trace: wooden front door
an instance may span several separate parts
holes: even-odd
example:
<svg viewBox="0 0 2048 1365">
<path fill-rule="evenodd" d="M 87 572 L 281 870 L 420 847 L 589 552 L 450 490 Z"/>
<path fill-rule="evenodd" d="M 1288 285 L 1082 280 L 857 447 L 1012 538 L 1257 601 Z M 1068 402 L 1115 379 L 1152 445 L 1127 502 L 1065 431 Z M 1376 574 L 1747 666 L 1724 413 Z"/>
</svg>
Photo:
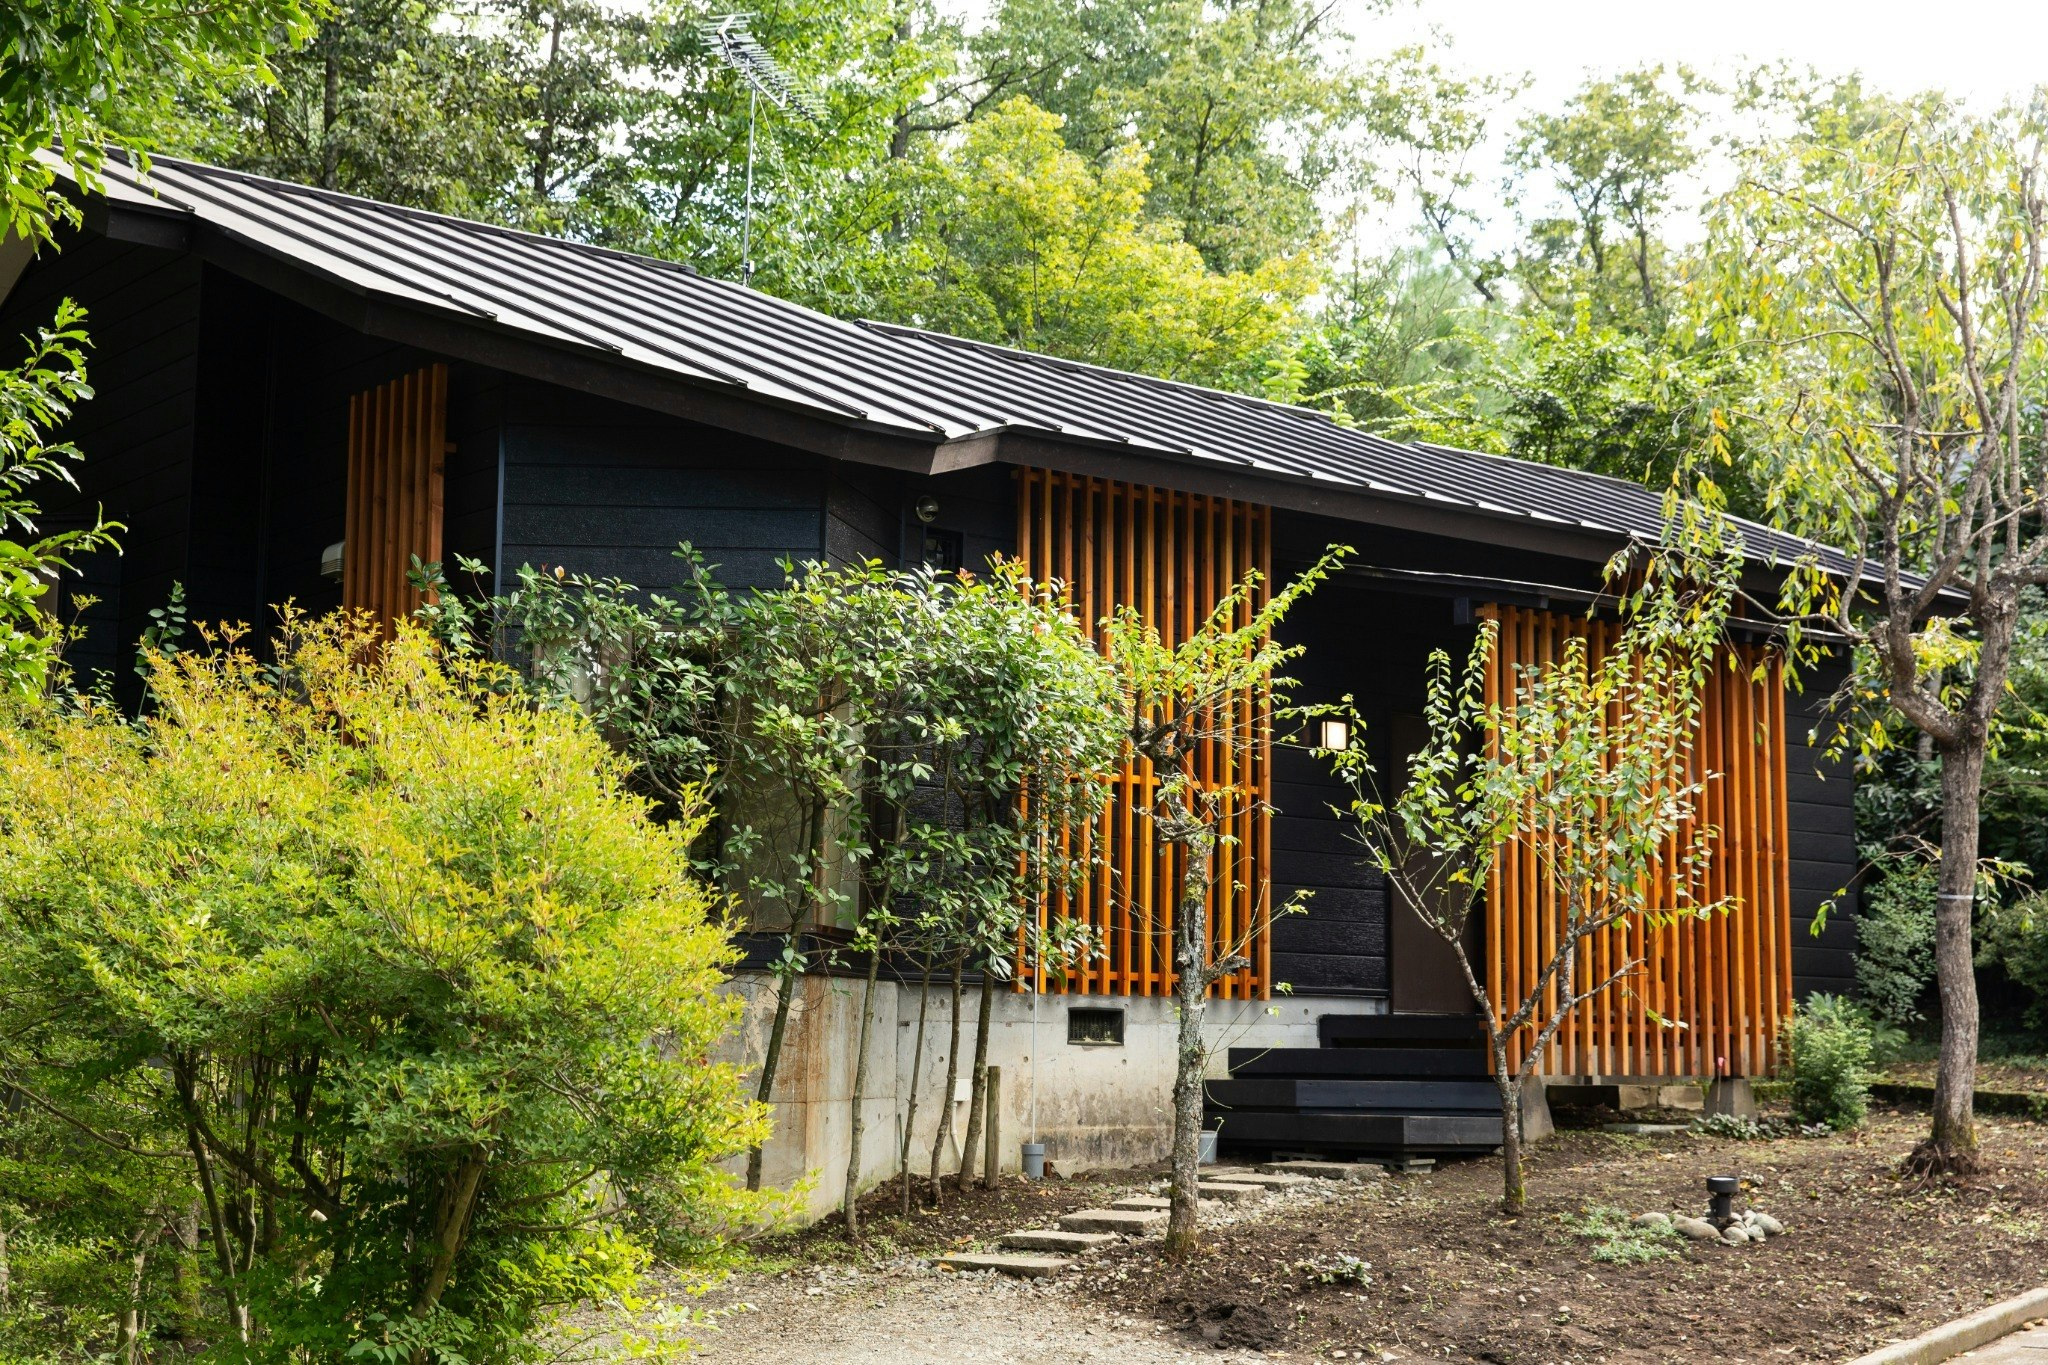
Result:
<svg viewBox="0 0 2048 1365">
<path fill-rule="evenodd" d="M 1477 1014 L 1477 1007 L 1453 949 L 1388 887 L 1387 892 L 1390 1009 L 1395 1013 Z M 1406 786 L 1408 756 L 1422 748 L 1427 739 L 1427 727 L 1418 715 L 1393 715 L 1388 725 L 1388 739 L 1393 752 L 1387 768 L 1401 776 L 1396 791 Z M 1467 947 L 1474 963 L 1479 963 L 1480 917 L 1476 915 L 1468 926 Z"/>
</svg>

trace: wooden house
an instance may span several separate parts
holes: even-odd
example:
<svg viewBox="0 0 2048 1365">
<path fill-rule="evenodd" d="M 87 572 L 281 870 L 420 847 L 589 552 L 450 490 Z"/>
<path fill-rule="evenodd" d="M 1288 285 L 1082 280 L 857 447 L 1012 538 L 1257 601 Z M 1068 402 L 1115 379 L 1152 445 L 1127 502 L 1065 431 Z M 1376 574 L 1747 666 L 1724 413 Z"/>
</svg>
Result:
<svg viewBox="0 0 2048 1365">
<path fill-rule="evenodd" d="M 29 332 L 67 295 L 89 308 L 95 397 L 67 430 L 87 457 L 75 501 L 51 500 L 48 525 L 75 523 L 97 504 L 126 525 L 122 554 L 95 557 L 65 591 L 95 597 L 74 663 L 122 679 L 148 612 L 183 582 L 194 618 L 264 621 L 271 603 L 409 611 L 406 562 L 474 555 L 502 576 L 528 562 L 666 586 L 678 541 L 699 545 L 736 585 L 778 582 L 780 558 L 975 564 L 1000 553 L 1069 584 L 1088 611 L 1135 603 L 1171 633 L 1185 630 L 1246 569 L 1283 577 L 1334 541 L 1357 547 L 1354 563 L 1296 614 L 1304 698 L 1357 697 L 1375 743 L 1398 747 L 1416 732 L 1427 651 L 1464 648 L 1483 613 L 1502 620 L 1502 666 L 1547 656 L 1568 634 L 1608 628 L 1587 618 L 1608 556 L 1662 528 L 1660 496 L 1610 477 L 1368 436 L 1311 411 L 899 327 L 835 319 L 676 265 L 161 158 L 145 184 L 118 168 L 59 250 L 0 249 L 0 335 Z M 1390 906 L 1328 808 L 1340 793 L 1305 750 L 1268 746 L 1248 775 L 1279 813 L 1246 817 L 1214 919 L 1253 944 L 1251 967 L 1217 985 L 1215 1109 L 1229 1146 L 1366 1152 L 1494 1143 L 1471 1005 L 1444 949 Z M 1554 1083 L 1761 1077 L 1776 1066 L 1778 1032 L 1796 996 L 1851 986 L 1852 902 L 1811 933 L 1818 905 L 1852 880 L 1851 781 L 1808 737 L 1829 676 L 1787 689 L 1762 626 L 1742 645 L 1766 666 L 1762 685 L 1719 678 L 1708 701 L 1709 816 L 1726 831 L 1712 889 L 1740 902 L 1734 914 L 1656 936 L 1643 970 L 1564 1028 L 1541 1068 Z M 1162 933 L 1167 870 L 1140 818 L 1104 829 L 1116 870 L 1067 908 L 1103 929 L 1109 953 L 1073 976 L 1006 995 L 996 1031 L 1010 1131 L 1034 1120 L 1067 1169 L 1158 1154 L 1172 1029 Z M 820 1165 L 844 1120 L 848 997 L 822 978 L 797 1045 L 779 1146 L 785 1175 Z M 1492 977 L 1508 990 L 1540 964 L 1550 909 L 1532 862 L 1515 852 L 1491 894 L 1484 929 Z M 1775 583 L 1771 565 L 1824 550 L 1753 523 L 1744 527 L 1759 591 Z M 1269 907 L 1299 888 L 1315 891 L 1307 914 L 1271 922 Z"/>
</svg>

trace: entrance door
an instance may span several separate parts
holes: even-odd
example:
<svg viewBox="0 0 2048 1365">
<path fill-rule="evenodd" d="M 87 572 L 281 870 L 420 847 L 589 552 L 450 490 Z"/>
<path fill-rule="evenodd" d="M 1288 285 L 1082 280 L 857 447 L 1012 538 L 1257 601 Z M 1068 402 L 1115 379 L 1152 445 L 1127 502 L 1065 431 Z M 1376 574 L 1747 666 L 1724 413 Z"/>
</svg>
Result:
<svg viewBox="0 0 2048 1365">
<path fill-rule="evenodd" d="M 1412 908 L 1400 901 L 1389 886 L 1386 898 L 1388 921 L 1390 1009 L 1396 1013 L 1477 1014 L 1477 1008 L 1453 949 Z M 1386 765 L 1389 772 L 1398 772 L 1403 787 L 1407 779 L 1408 756 L 1423 748 L 1429 732 L 1421 716 L 1398 714 L 1390 719 L 1388 734 L 1396 761 Z M 1480 965 L 1481 923 L 1476 915 L 1468 925 L 1467 949 L 1475 966 Z"/>
</svg>

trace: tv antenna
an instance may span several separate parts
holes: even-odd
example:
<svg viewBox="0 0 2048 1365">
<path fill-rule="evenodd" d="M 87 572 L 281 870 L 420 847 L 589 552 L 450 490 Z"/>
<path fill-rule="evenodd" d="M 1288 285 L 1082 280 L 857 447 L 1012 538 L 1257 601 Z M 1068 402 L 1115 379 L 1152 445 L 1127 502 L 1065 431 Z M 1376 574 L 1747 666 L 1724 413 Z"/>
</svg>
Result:
<svg viewBox="0 0 2048 1365">
<path fill-rule="evenodd" d="M 751 13 L 735 12 L 709 19 L 700 26 L 700 34 L 711 54 L 745 80 L 749 89 L 747 153 L 743 218 L 742 261 L 743 285 L 750 286 L 755 267 L 751 255 L 751 222 L 753 214 L 757 103 L 764 97 L 780 110 L 795 110 L 814 124 L 823 118 L 823 106 L 816 96 L 800 87 L 780 66 L 750 31 Z"/>
</svg>

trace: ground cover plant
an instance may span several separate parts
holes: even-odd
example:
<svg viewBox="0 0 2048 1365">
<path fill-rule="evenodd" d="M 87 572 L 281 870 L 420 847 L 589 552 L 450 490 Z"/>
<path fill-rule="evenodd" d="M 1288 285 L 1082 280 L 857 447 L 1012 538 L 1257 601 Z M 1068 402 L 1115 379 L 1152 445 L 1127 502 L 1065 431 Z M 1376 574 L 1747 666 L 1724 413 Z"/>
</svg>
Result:
<svg viewBox="0 0 2048 1365">
<path fill-rule="evenodd" d="M 0 1341 L 23 1357 L 183 1357 L 499 1362 L 530 1358 L 555 1315 L 582 1300 L 631 1304 L 649 1346 L 681 1320 L 635 1298 L 655 1257 L 688 1266 L 750 1212 L 715 1163 L 746 1149 L 762 1122 L 735 1069 L 710 1060 L 737 1006 L 717 989 L 733 955 L 686 854 L 696 815 L 658 824 L 595 729 L 574 709 L 535 706 L 491 664 L 448 658 L 414 627 L 384 641 L 366 622 L 286 616 L 270 664 L 226 640 L 149 660 L 150 713 L 138 723 L 89 701 L 14 703 L 0 726 L 0 1195 L 10 1234 Z"/>
</svg>

